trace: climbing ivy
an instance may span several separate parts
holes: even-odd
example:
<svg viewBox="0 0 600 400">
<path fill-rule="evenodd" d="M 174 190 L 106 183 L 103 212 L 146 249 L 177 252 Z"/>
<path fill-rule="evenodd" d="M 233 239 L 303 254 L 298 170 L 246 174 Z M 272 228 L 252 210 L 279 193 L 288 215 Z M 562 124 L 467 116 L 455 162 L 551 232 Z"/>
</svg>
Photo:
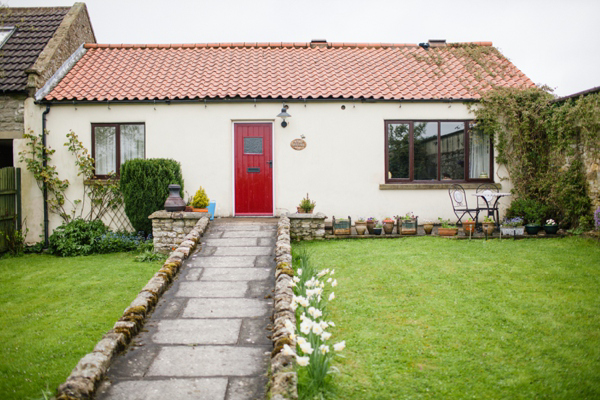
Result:
<svg viewBox="0 0 600 400">
<path fill-rule="evenodd" d="M 592 94 L 564 101 L 557 100 L 547 87 L 529 89 L 499 88 L 486 92 L 478 105 L 472 106 L 477 119 L 478 128 L 494 136 L 498 163 L 506 166 L 514 189 L 515 199 L 526 200 L 543 205 L 546 214 L 542 217 L 558 219 L 563 227 L 589 224 L 591 220 L 591 200 L 585 175 L 583 157 L 598 157 L 600 138 L 600 93 Z M 516 210 L 508 209 L 509 215 Z"/>
</svg>

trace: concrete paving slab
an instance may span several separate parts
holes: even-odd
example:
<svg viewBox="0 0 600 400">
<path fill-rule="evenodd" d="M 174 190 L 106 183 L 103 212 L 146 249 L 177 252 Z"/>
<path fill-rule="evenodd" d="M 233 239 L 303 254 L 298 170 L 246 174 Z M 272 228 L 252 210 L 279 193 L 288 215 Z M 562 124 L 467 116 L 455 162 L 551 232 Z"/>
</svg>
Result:
<svg viewBox="0 0 600 400">
<path fill-rule="evenodd" d="M 212 268 L 206 270 L 202 277 L 202 281 L 239 281 L 262 280 L 268 279 L 272 273 L 272 270 L 268 268 L 232 268 L 220 269 Z"/>
<path fill-rule="evenodd" d="M 215 231 L 257 231 L 262 230 L 263 225 L 253 224 L 219 224 L 214 226 L 210 228 Z"/>
<path fill-rule="evenodd" d="M 246 293 L 246 297 L 263 299 L 266 294 L 270 294 L 271 290 L 274 286 L 274 282 L 267 280 L 263 280 L 261 281 L 249 281 L 248 283 L 249 287 Z"/>
<path fill-rule="evenodd" d="M 242 319 L 180 319 L 178 320 L 163 320 L 158 323 L 157 331 L 152 337 L 153 342 L 163 344 L 237 344 L 242 324 Z"/>
<path fill-rule="evenodd" d="M 162 348 L 150 367 L 147 376 L 201 377 L 226 376 L 244 376 L 264 374 L 266 370 L 266 366 L 270 352 L 267 347 L 214 346 L 175 346 Z"/>
<path fill-rule="evenodd" d="M 156 319 L 167 318 L 165 319 L 173 318 L 177 318 L 181 313 L 187 301 L 187 298 L 178 298 L 180 299 L 170 297 L 160 301 L 158 305 L 152 315 L 152 319 Z"/>
<path fill-rule="evenodd" d="M 270 247 L 274 248 L 276 242 L 275 237 L 271 238 L 258 238 L 258 246 L 269 247 Z"/>
<path fill-rule="evenodd" d="M 166 399 L 187 400 L 211 400 L 224 399 L 226 394 L 228 382 L 228 378 L 195 378 L 193 379 L 170 379 L 146 381 L 123 381 L 111 386 L 106 393 L 105 397 L 97 397 L 98 399 L 109 398 L 113 400 L 162 400 Z"/>
<path fill-rule="evenodd" d="M 188 263 L 189 266 L 196 267 L 218 268 L 241 267 L 253 267 L 256 257 L 254 256 L 237 256 L 235 257 L 200 257 L 197 259 Z"/>
<path fill-rule="evenodd" d="M 214 253 L 215 256 L 241 256 L 256 255 L 254 256 L 263 255 L 268 255 L 273 254 L 274 250 L 272 247 L 218 247 Z"/>
<path fill-rule="evenodd" d="M 267 376 L 262 376 L 260 377 L 254 377 L 250 378 L 246 377 L 242 378 L 230 378 L 226 398 L 226 400 L 249 400 L 264 399 L 266 396 L 266 392 Z"/>
<path fill-rule="evenodd" d="M 196 282 L 181 282 L 175 296 L 180 297 L 190 297 L 195 298 L 200 297 L 209 298 L 213 298 L 217 297 L 221 298 L 244 297 L 248 289 L 248 283 L 241 281 L 229 281 L 225 282 L 221 281 L 217 281 L 207 282 L 200 281 Z"/>
<path fill-rule="evenodd" d="M 223 231 L 219 237 L 226 238 L 246 238 L 250 237 L 263 238 L 273 238 L 277 235 L 275 231 Z"/>
<path fill-rule="evenodd" d="M 203 241 L 207 246 L 222 247 L 231 247 L 250 246 L 254 246 L 258 245 L 258 238 L 210 238 Z"/>
<path fill-rule="evenodd" d="M 242 324 L 239 339 L 239 345 L 246 345 L 255 344 L 268 346 L 273 344 L 267 336 L 271 334 L 271 331 L 266 329 L 267 325 L 271 322 L 269 317 L 261 317 L 259 318 L 244 318 Z"/>
<path fill-rule="evenodd" d="M 267 256 L 257 256 L 255 262 L 255 266 L 258 267 L 273 267 L 275 264 L 274 257 L 273 255 L 269 255 Z"/>
<path fill-rule="evenodd" d="M 198 281 L 202 275 L 202 273 L 204 269 L 202 268 L 188 268 L 188 269 L 184 271 L 182 275 L 185 280 L 192 281 Z"/>
<path fill-rule="evenodd" d="M 130 347 L 126 353 L 119 357 L 114 358 L 110 368 L 110 372 L 112 376 L 117 377 L 130 378 L 143 377 L 147 371 L 150 365 L 159 352 L 159 347 L 153 346 L 145 346 L 141 347 Z"/>
<path fill-rule="evenodd" d="M 190 298 L 181 317 L 188 318 L 235 318 L 258 317 L 270 314 L 272 305 L 272 302 L 264 300 L 240 298 L 216 299 L 212 299 Z"/>
</svg>

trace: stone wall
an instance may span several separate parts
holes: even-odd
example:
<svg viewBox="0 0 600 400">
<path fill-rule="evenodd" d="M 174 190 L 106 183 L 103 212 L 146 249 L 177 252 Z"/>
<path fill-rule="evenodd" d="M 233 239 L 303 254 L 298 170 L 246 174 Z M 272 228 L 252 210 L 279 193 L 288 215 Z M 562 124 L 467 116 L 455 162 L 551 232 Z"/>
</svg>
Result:
<svg viewBox="0 0 600 400">
<path fill-rule="evenodd" d="M 14 94 L 10 95 L 0 95 L 0 139 L 13 139 L 22 138 L 24 131 L 24 102 L 26 98 L 26 94 Z"/>
<path fill-rule="evenodd" d="M 290 221 L 290 235 L 292 240 L 300 241 L 301 240 L 322 240 L 325 236 L 325 219 L 327 218 L 323 213 L 309 214 L 296 214 L 287 214 Z"/>
<path fill-rule="evenodd" d="M 44 49 L 40 54 L 34 65 L 27 71 L 28 77 L 28 81 L 27 86 L 32 97 L 36 90 L 42 87 L 45 83 L 56 71 L 73 53 L 82 43 L 95 43 L 96 41 L 85 3 L 75 3 L 71 9 L 65 16 L 62 22 Z"/>
<path fill-rule="evenodd" d="M 207 213 L 185 212 L 169 212 L 163 210 L 152 213 L 148 218 L 152 220 L 152 230 L 154 246 L 155 251 L 161 253 L 166 254 L 170 253 L 173 249 L 178 247 L 185 239 L 186 235 L 190 233 L 198 221 L 203 217 L 207 217 Z"/>
</svg>

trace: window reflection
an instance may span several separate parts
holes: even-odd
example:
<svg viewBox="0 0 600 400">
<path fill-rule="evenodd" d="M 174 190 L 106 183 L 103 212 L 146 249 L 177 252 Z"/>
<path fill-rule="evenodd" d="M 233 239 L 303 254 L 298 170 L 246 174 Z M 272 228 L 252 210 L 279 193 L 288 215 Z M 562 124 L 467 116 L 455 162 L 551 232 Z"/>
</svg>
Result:
<svg viewBox="0 0 600 400">
<path fill-rule="evenodd" d="M 442 180 L 464 180 L 464 162 L 465 158 L 464 143 L 464 122 L 441 122 L 441 144 L 440 148 L 441 154 L 441 168 Z"/>
<path fill-rule="evenodd" d="M 438 126 L 437 122 L 414 122 L 414 180 L 437 180 L 438 162 Z"/>
<path fill-rule="evenodd" d="M 410 156 L 409 128 L 409 124 L 388 124 L 388 174 L 389 178 L 394 178 L 405 179 L 409 178 Z"/>
</svg>

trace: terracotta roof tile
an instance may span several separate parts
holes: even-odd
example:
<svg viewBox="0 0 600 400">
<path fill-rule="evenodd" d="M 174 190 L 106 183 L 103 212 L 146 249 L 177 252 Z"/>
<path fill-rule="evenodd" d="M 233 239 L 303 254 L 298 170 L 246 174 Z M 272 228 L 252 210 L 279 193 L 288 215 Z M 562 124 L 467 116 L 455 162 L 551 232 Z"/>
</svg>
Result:
<svg viewBox="0 0 600 400">
<path fill-rule="evenodd" d="M 477 44 L 452 44 L 427 50 L 412 44 L 350 43 L 260 43 L 244 43 L 115 45 L 85 44 L 87 52 L 53 90 L 46 96 L 46 100 L 138 100 L 226 98 L 294 98 L 299 99 L 322 98 L 361 98 L 394 100 L 411 99 L 476 99 L 493 86 L 532 87 L 534 83 L 486 41 Z"/>
</svg>

